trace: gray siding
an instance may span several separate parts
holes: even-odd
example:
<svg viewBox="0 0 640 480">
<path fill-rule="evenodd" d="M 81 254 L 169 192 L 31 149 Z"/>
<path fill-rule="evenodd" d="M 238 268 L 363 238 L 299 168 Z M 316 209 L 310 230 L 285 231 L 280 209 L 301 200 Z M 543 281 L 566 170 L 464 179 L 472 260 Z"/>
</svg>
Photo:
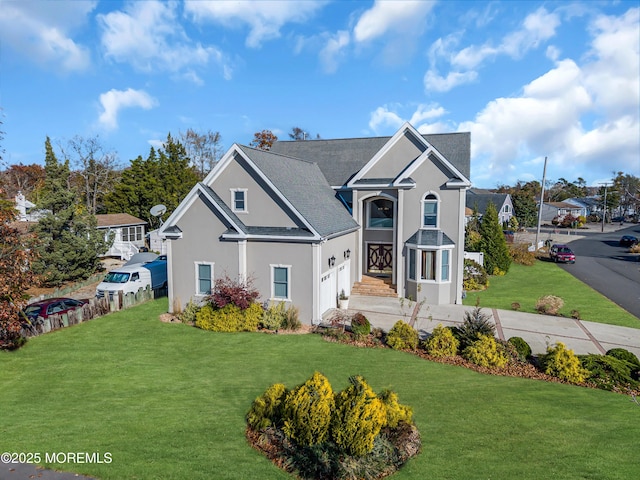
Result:
<svg viewBox="0 0 640 480">
<path fill-rule="evenodd" d="M 258 177 L 251 174 L 244 166 L 245 161 L 236 154 L 236 161 L 232 162 L 221 173 L 210 186 L 230 208 L 234 208 L 231 202 L 231 189 L 247 189 L 246 197 L 247 207 L 247 213 L 235 212 L 245 225 L 256 226 L 285 227 L 295 227 L 296 224 L 289 214 L 283 208 L 282 204 L 272 196 L 268 186 Z"/>
<path fill-rule="evenodd" d="M 383 178 L 394 178 L 414 160 L 419 157 L 424 150 L 424 146 L 420 145 L 420 149 L 414 139 L 406 134 L 394 144 L 388 152 L 365 174 L 364 178 L 370 179 Z"/>
</svg>

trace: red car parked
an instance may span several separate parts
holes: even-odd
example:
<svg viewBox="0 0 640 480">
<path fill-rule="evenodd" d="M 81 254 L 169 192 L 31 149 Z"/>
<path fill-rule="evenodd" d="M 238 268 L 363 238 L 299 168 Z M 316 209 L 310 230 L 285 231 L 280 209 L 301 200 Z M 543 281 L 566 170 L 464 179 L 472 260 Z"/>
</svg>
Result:
<svg viewBox="0 0 640 480">
<path fill-rule="evenodd" d="M 68 298 L 52 298 L 33 303 L 24 308 L 24 312 L 30 320 L 34 320 L 39 317 L 46 318 L 50 315 L 57 314 L 63 314 L 77 309 L 88 303 L 86 300 L 79 300 Z"/>
<path fill-rule="evenodd" d="M 549 254 L 551 259 L 555 261 L 556 263 L 560 262 L 567 263 L 575 263 L 576 257 L 574 253 L 567 245 L 559 244 L 555 244 L 551 246 Z"/>
</svg>

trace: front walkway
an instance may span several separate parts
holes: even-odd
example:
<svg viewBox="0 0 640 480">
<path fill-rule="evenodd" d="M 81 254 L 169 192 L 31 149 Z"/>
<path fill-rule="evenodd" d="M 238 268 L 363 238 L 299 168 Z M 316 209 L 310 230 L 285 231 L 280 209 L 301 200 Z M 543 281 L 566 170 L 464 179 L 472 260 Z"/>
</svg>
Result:
<svg viewBox="0 0 640 480">
<path fill-rule="evenodd" d="M 547 346 L 561 341 L 577 354 L 584 354 L 588 353 L 603 354 L 609 349 L 619 347 L 630 351 L 640 357 L 640 329 L 609 325 L 563 317 L 559 317 L 505 310 L 482 308 L 483 312 L 491 315 L 493 322 L 496 326 L 496 336 L 504 340 L 516 336 L 522 337 L 531 346 L 533 353 L 544 353 Z M 399 320 L 409 322 L 415 303 L 395 298 L 350 295 L 348 313 L 361 312 L 368 318 L 372 326 L 388 331 Z M 416 323 L 422 338 L 439 324 L 446 326 L 454 326 L 462 324 L 465 311 L 471 311 L 474 307 L 459 305 L 432 305 L 426 304 L 421 308 Z"/>
</svg>

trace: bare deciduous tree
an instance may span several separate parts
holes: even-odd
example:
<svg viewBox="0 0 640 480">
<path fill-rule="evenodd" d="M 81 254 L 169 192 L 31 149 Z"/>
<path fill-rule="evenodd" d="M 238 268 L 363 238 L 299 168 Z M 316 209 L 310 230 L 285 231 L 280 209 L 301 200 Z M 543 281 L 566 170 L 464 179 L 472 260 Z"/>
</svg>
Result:
<svg viewBox="0 0 640 480">
<path fill-rule="evenodd" d="M 204 133 L 200 133 L 190 128 L 185 133 L 180 132 L 181 142 L 184 146 L 191 161 L 192 165 L 196 167 L 199 173 L 200 179 L 203 179 L 208 172 L 212 169 L 220 158 L 222 153 L 221 138 L 221 134 L 210 130 Z"/>
</svg>

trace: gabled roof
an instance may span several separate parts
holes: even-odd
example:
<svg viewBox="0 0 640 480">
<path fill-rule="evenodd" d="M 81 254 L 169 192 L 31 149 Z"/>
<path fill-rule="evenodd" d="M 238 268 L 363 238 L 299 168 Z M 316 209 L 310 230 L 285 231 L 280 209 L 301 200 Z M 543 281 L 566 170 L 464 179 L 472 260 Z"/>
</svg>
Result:
<svg viewBox="0 0 640 480">
<path fill-rule="evenodd" d="M 498 193 L 486 193 L 486 190 L 476 189 L 471 189 L 467 191 L 466 200 L 466 206 L 472 210 L 477 209 L 480 214 L 486 213 L 487 206 L 491 203 L 493 203 L 498 211 L 502 208 L 507 198 L 508 194 Z"/>
<path fill-rule="evenodd" d="M 240 145 L 234 144 L 203 182 L 197 184 L 160 229 L 160 234 L 170 234 L 181 217 L 200 194 L 204 195 L 215 209 L 225 218 L 228 229 L 224 236 L 228 238 L 254 238 L 267 239 L 271 237 L 286 238 L 320 239 L 334 236 L 357 230 L 358 225 L 344 208 L 329 185 L 316 164 L 309 162 Z M 239 154 L 246 163 L 273 191 L 267 193 L 275 195 L 289 208 L 299 226 L 293 228 L 273 226 L 254 226 L 245 224 L 229 207 L 209 185 L 215 184 L 215 178 L 236 158 Z"/>
<path fill-rule="evenodd" d="M 323 175 L 317 164 L 287 156 L 243 146 L 238 147 L 271 182 L 281 196 L 283 196 L 312 227 L 320 236 L 325 237 L 357 229 L 358 225 L 336 197 L 334 192 Z"/>
<path fill-rule="evenodd" d="M 99 214 L 95 215 L 97 222 L 97 228 L 107 228 L 111 227 L 113 228 L 125 226 L 132 226 L 143 225 L 147 224 L 147 222 L 127 213 L 119 213 L 115 214 Z"/>
<path fill-rule="evenodd" d="M 278 141 L 274 143 L 270 151 L 310 161 L 317 163 L 320 169 L 330 185 L 335 187 L 344 185 L 370 161 L 393 137 L 357 138 L 330 140 Z M 463 133 L 433 134 L 424 134 L 420 136 L 431 145 L 463 175 L 468 179 L 470 174 L 470 135 L 467 131 Z"/>
</svg>

